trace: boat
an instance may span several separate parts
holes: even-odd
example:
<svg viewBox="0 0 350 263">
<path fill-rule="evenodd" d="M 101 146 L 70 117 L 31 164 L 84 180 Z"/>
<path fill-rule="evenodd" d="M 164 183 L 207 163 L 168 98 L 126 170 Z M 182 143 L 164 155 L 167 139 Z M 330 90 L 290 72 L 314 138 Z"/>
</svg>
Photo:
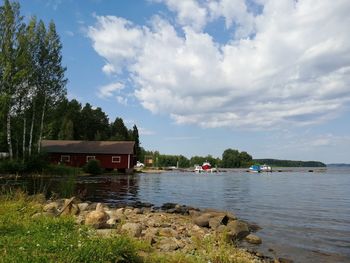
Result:
<svg viewBox="0 0 350 263">
<path fill-rule="evenodd" d="M 272 172 L 272 170 L 271 166 L 269 166 L 265 164 L 261 166 L 260 165 L 260 170 L 263 172 Z"/>
<path fill-rule="evenodd" d="M 211 164 L 207 161 L 205 162 L 201 165 L 195 165 L 195 167 L 194 172 L 199 173 L 207 172 L 208 173 L 217 172 L 217 169 L 216 168 L 212 168 Z"/>
<path fill-rule="evenodd" d="M 259 172 L 261 172 L 261 168 L 260 165 L 252 165 L 251 167 L 250 165 L 249 172 L 261 173 Z"/>
</svg>

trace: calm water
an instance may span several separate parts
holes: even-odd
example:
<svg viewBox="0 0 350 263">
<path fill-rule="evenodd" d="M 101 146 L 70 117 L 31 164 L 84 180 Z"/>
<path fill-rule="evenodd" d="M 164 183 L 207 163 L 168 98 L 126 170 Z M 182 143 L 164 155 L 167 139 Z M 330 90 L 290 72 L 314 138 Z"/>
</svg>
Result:
<svg viewBox="0 0 350 263">
<path fill-rule="evenodd" d="M 263 243 L 260 247 L 261 251 L 267 253 L 268 248 L 272 248 L 279 257 L 286 257 L 292 259 L 296 262 L 350 262 L 350 169 L 329 169 L 323 172 L 317 172 L 311 173 L 306 170 L 298 170 L 291 172 L 260 174 L 253 174 L 242 171 L 236 171 L 214 174 L 200 174 L 176 172 L 157 174 L 143 174 L 131 176 L 105 177 L 84 177 L 77 180 L 74 191 L 82 193 L 87 200 L 107 202 L 113 204 L 139 201 L 152 203 L 158 206 L 166 202 L 174 202 L 203 208 L 208 207 L 233 211 L 239 217 L 258 224 L 263 228 L 257 234 L 263 238 Z M 64 186 L 65 182 L 52 179 L 46 182 L 26 182 L 28 191 L 44 189 L 56 191 Z"/>
</svg>

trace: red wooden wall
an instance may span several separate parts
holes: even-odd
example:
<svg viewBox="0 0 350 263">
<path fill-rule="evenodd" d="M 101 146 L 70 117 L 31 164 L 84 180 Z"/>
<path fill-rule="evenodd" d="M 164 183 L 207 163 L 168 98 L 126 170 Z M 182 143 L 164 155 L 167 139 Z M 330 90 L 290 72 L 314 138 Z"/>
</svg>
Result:
<svg viewBox="0 0 350 263">
<path fill-rule="evenodd" d="M 133 155 L 130 155 L 130 159 L 128 154 L 95 154 L 61 153 L 49 153 L 50 162 L 56 164 L 60 163 L 64 163 L 67 165 L 76 167 L 80 167 L 84 166 L 87 162 L 87 156 L 95 156 L 95 159 L 100 161 L 101 167 L 108 169 L 122 169 L 133 168 L 134 164 L 134 160 Z M 112 157 L 115 156 L 120 156 L 120 162 L 118 163 L 113 163 L 112 161 Z M 69 162 L 61 162 L 61 156 L 69 156 L 70 160 Z M 130 162 L 129 164 L 128 166 L 128 162 Z"/>
</svg>

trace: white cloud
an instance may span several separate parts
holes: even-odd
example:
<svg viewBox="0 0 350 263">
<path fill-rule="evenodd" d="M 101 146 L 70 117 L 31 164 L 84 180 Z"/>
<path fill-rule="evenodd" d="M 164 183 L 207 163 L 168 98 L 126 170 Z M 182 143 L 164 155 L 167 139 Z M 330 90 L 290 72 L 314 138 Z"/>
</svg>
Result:
<svg viewBox="0 0 350 263">
<path fill-rule="evenodd" d="M 190 26 L 195 29 L 200 30 L 206 25 L 207 19 L 207 9 L 199 4 L 196 0 L 187 0 L 183 1 L 175 0 L 155 0 L 155 2 L 163 2 L 167 5 L 169 9 L 177 14 L 177 20 L 180 25 L 185 26 Z"/>
<path fill-rule="evenodd" d="M 116 82 L 117 83 L 114 83 L 100 87 L 98 93 L 98 97 L 103 98 L 108 98 L 112 97 L 117 93 L 118 93 L 124 88 L 124 84 Z"/>
<path fill-rule="evenodd" d="M 219 43 L 203 30 L 205 23 L 199 19 L 185 19 L 180 17 L 191 17 L 182 9 L 186 9 L 180 2 L 167 0 L 168 7 L 177 13 L 177 21 L 183 26 L 181 34 L 176 31 L 175 26 L 168 21 L 155 16 L 148 27 L 137 26 L 124 19 L 116 17 L 97 17 L 97 25 L 89 27 L 89 36 L 92 40 L 95 50 L 107 61 L 103 71 L 110 73 L 117 73 L 125 70 L 135 85 L 135 96 L 145 108 L 155 113 L 167 113 L 178 123 L 191 123 L 206 127 L 233 127 L 266 128 L 292 124 L 301 125 L 313 124 L 333 118 L 349 105 L 350 97 L 350 37 L 348 33 L 350 2 L 346 0 L 333 1 L 327 0 L 318 1 L 270 0 L 260 1 L 264 5 L 263 13 L 256 16 L 251 15 L 241 1 L 234 1 L 237 5 L 231 5 L 230 1 L 207 1 L 203 2 L 189 1 L 208 11 L 204 22 L 209 23 L 214 18 L 225 17 L 227 27 L 235 23 L 241 24 L 242 32 L 226 43 Z M 254 38 L 246 39 L 246 35 L 255 32 Z M 227 14 L 224 7 L 229 6 Z"/>
<path fill-rule="evenodd" d="M 128 101 L 127 98 L 126 98 L 122 96 L 116 96 L 116 99 L 119 104 L 126 106 L 128 105 Z"/>
</svg>

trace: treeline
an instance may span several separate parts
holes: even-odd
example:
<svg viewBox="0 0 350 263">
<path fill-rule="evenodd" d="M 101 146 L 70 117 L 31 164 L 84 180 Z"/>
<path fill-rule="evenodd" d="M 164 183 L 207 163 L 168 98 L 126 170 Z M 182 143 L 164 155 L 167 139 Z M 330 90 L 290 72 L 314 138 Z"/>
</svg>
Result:
<svg viewBox="0 0 350 263">
<path fill-rule="evenodd" d="M 221 158 L 216 158 L 210 155 L 204 156 L 195 156 L 188 158 L 182 155 L 167 155 L 161 154 L 157 151 L 154 152 L 150 151 L 142 151 L 141 160 L 146 159 L 152 159 L 152 162 L 155 167 L 170 167 L 187 168 L 192 167 L 196 165 L 201 165 L 207 161 L 213 166 L 211 167 L 232 168 L 249 167 L 253 163 L 252 156 L 245 152 L 240 152 L 234 149 L 226 149 L 223 153 Z"/>
<path fill-rule="evenodd" d="M 137 126 L 133 125 L 132 129 L 127 128 L 122 118 L 118 117 L 112 122 L 110 122 L 108 116 L 102 110 L 100 107 L 94 108 L 87 102 L 83 107 L 78 101 L 74 99 L 70 101 L 65 98 L 49 111 L 47 125 L 44 131 L 45 139 L 76 140 L 98 141 L 105 140 L 128 141 L 135 141 L 135 149 L 138 160 L 140 157 L 140 145 L 139 134 Z"/>
<path fill-rule="evenodd" d="M 3 6 L 0 6 L 0 132 L 0 152 L 5 152 L 9 154 L 10 159 L 25 159 L 36 153 L 40 153 L 41 139 L 84 140 L 134 140 L 136 144 L 136 155 L 140 158 L 140 146 L 138 130 L 135 124 L 131 130 L 125 126 L 122 118 L 117 118 L 110 123 L 107 115 L 99 108 L 94 108 L 88 103 L 83 106 L 76 100 L 69 101 L 66 97 L 66 88 L 67 80 L 65 76 L 66 69 L 62 64 L 62 46 L 53 21 L 46 25 L 43 21 L 33 17 L 26 24 L 20 14 L 20 5 L 16 2 L 5 0 Z"/>
<path fill-rule="evenodd" d="M 254 159 L 254 161 L 255 163 L 266 164 L 270 166 L 287 167 L 326 167 L 326 164 L 323 163 L 318 161 L 298 161 L 288 160 L 268 159 Z"/>
</svg>

